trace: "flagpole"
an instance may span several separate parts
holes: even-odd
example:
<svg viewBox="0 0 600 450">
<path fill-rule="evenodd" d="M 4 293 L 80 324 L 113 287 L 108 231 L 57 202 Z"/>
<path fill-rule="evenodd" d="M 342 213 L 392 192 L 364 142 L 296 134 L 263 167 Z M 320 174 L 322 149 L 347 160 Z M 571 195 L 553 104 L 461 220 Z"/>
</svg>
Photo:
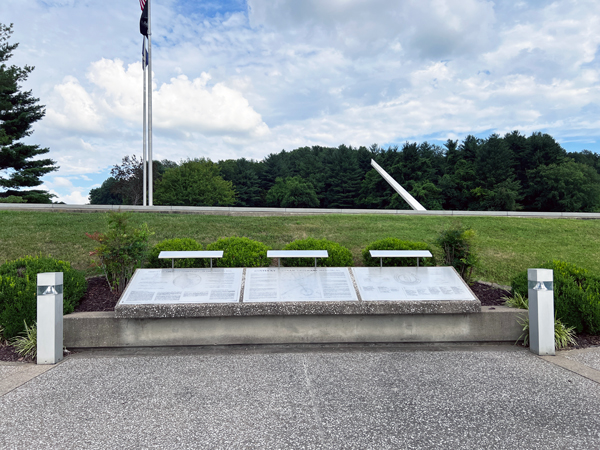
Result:
<svg viewBox="0 0 600 450">
<path fill-rule="evenodd" d="M 149 163 L 148 168 L 149 206 L 153 206 L 153 167 L 152 144 L 152 93 L 153 89 L 152 84 L 152 62 L 151 39 L 151 0 L 147 0 L 148 4 L 148 48 L 149 56 L 148 79 L 148 157 L 148 161 Z"/>
<path fill-rule="evenodd" d="M 146 53 L 145 36 L 143 36 L 143 49 L 142 53 L 143 75 L 144 80 L 143 85 L 143 201 L 142 205 L 146 207 L 147 203 L 147 144 L 146 140 L 147 132 L 146 126 L 147 122 L 146 102 L 147 96 L 147 63 Z"/>
</svg>

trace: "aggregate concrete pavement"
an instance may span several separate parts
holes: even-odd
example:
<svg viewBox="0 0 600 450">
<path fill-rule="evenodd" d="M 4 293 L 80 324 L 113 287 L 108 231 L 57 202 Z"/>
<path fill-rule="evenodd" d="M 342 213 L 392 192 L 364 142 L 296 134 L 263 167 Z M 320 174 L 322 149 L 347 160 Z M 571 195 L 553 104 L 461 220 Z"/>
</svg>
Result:
<svg viewBox="0 0 600 450">
<path fill-rule="evenodd" d="M 69 356 L 66 360 L 0 397 L 0 448 L 261 448 L 462 449 L 600 449 L 600 384 L 533 355 L 525 349 L 507 345 L 412 345 L 237 347 L 127 350 L 83 352 Z M 9 377 L 12 368 L 0 372 Z"/>
</svg>

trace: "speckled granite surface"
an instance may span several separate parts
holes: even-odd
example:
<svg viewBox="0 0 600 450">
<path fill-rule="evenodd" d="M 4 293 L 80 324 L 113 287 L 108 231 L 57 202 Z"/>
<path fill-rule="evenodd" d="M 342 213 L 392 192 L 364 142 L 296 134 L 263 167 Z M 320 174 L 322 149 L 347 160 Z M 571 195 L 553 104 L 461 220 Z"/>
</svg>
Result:
<svg viewBox="0 0 600 450">
<path fill-rule="evenodd" d="M 115 309 L 115 318 L 162 318 L 187 317 L 267 316 L 302 315 L 362 315 L 407 314 L 448 314 L 479 313 L 481 305 L 479 301 L 472 293 L 466 284 L 460 280 L 467 300 L 379 300 L 362 301 L 359 289 L 354 279 L 353 269 L 345 269 L 335 268 L 338 272 L 342 270 L 348 270 L 350 276 L 349 289 L 353 290 L 352 295 L 357 300 L 339 301 L 324 301 L 320 299 L 314 300 L 309 298 L 296 301 L 266 301 L 249 303 L 241 301 L 244 296 L 244 289 L 248 288 L 246 281 L 246 270 L 241 279 L 241 289 L 240 301 L 216 302 L 207 301 L 195 303 L 159 303 L 153 302 L 132 304 L 123 301 L 128 293 L 127 289 Z M 290 270 L 284 268 L 280 270 Z"/>
</svg>

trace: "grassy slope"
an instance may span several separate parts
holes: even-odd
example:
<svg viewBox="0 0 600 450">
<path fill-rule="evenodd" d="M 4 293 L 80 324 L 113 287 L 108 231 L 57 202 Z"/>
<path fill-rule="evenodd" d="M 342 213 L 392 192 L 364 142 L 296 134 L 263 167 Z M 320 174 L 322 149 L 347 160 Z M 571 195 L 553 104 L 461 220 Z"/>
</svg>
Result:
<svg viewBox="0 0 600 450">
<path fill-rule="evenodd" d="M 449 217 L 366 215 L 329 215 L 293 217 L 241 217 L 171 214 L 150 214 L 139 213 L 131 215 L 134 223 L 146 222 L 154 233 L 152 244 L 167 238 L 192 237 L 206 245 L 220 237 L 244 236 L 261 241 L 275 249 L 279 249 L 293 240 L 306 237 L 325 238 L 341 243 L 352 251 L 357 265 L 362 265 L 360 252 L 369 242 L 388 237 L 432 242 L 441 229 L 457 220 Z M 459 222 L 475 229 L 479 237 L 481 264 L 475 278 L 507 284 L 517 272 L 550 259 L 563 259 L 594 271 L 600 271 L 600 221 L 591 220 L 488 217 L 464 217 Z M 95 242 L 85 236 L 86 232 L 102 231 L 106 229 L 105 213 L 77 213 L 0 211 L 0 262 L 28 255 L 45 254 L 69 261 L 77 268 L 86 270 L 91 274 L 89 252 L 93 250 Z"/>
</svg>

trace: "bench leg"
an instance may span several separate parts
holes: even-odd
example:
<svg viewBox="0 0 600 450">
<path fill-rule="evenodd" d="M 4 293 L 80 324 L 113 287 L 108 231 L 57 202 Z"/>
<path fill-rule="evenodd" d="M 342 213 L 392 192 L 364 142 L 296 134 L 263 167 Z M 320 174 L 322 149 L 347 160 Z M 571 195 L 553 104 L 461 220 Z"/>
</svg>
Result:
<svg viewBox="0 0 600 450">
<path fill-rule="evenodd" d="M 174 258 L 172 258 L 172 269 L 174 272 Z"/>
</svg>

